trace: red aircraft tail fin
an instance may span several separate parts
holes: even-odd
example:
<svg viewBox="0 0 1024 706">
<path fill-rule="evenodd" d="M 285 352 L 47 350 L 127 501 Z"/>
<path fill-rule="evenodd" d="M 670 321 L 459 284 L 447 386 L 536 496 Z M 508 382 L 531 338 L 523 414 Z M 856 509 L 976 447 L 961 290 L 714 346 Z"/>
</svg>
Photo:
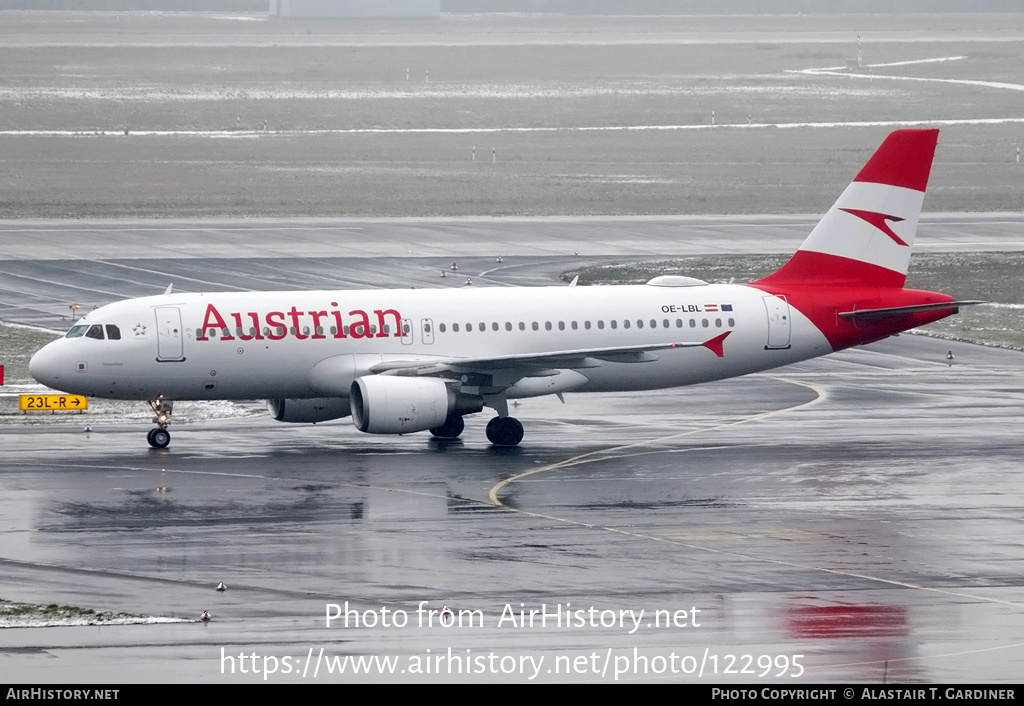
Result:
<svg viewBox="0 0 1024 706">
<path fill-rule="evenodd" d="M 937 141 L 938 129 L 904 129 L 890 134 L 789 261 L 776 272 L 754 283 L 776 286 L 817 284 L 903 288 Z"/>
</svg>

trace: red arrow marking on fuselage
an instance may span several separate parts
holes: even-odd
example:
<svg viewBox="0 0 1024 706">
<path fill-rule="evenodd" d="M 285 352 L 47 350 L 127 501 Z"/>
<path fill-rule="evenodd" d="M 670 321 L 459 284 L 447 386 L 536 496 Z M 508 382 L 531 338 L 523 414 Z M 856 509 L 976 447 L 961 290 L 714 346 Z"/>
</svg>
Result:
<svg viewBox="0 0 1024 706">
<path fill-rule="evenodd" d="M 860 218 L 878 229 L 884 233 L 898 244 L 904 246 L 909 245 L 897 235 L 890 227 L 886 221 L 899 222 L 905 219 L 895 216 L 881 213 L 855 209 L 842 208 L 839 209 Z"/>
<path fill-rule="evenodd" d="M 724 357 L 723 341 L 730 335 L 731 331 L 727 331 L 703 343 L 702 345 L 712 351 L 719 357 Z"/>
</svg>

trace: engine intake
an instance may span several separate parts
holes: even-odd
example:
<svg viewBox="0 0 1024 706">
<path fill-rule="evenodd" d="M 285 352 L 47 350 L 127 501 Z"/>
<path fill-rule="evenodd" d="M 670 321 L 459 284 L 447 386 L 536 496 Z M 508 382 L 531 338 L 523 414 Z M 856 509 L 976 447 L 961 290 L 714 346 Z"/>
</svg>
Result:
<svg viewBox="0 0 1024 706">
<path fill-rule="evenodd" d="M 350 407 L 354 424 L 360 431 L 377 434 L 402 434 L 426 430 L 442 425 L 452 411 L 456 410 L 457 395 L 441 379 L 372 375 L 359 378 L 352 383 L 350 391 Z"/>
</svg>

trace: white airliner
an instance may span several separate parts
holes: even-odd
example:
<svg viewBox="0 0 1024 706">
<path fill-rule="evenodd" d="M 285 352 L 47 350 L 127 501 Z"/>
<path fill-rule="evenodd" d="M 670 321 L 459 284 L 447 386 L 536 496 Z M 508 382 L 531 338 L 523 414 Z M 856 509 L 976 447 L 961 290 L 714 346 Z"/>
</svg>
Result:
<svg viewBox="0 0 1024 706">
<path fill-rule="evenodd" d="M 508 414 L 508 400 L 571 392 L 634 391 L 689 385 L 770 369 L 873 341 L 949 316 L 965 304 L 942 294 L 903 288 L 937 138 L 938 130 L 899 130 L 889 136 L 789 261 L 775 273 L 748 284 L 711 284 L 685 276 L 660 276 L 641 286 L 208 293 L 168 293 L 104 305 L 76 322 L 64 337 L 39 350 L 29 363 L 32 377 L 51 388 L 95 397 L 149 401 L 156 415 L 147 440 L 155 448 L 168 446 L 172 401 L 266 399 L 273 418 L 285 422 L 316 422 L 350 416 L 360 432 L 398 434 L 428 430 L 441 439 L 458 437 L 464 429 L 463 415 L 496 410 L 485 431 L 491 444 L 515 447 L 523 437 L 523 425 Z"/>
</svg>

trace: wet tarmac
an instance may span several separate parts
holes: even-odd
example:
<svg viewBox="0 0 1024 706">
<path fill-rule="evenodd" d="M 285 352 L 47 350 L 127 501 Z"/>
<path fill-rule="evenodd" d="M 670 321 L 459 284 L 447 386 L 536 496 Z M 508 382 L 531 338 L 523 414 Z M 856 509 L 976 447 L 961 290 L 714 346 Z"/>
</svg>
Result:
<svg viewBox="0 0 1024 706">
<path fill-rule="evenodd" d="M 105 423 L 84 434 L 79 420 L 60 426 L 5 426 L 0 443 L 0 598 L 190 619 L 176 624 L 1 629 L 0 673 L 24 682 L 613 681 L 785 682 L 1018 682 L 1024 642 L 1021 439 L 1024 422 L 1024 369 L 1020 352 L 905 335 L 762 375 L 678 390 L 526 400 L 514 412 L 527 428 L 521 448 L 497 450 L 484 441 L 485 414 L 469 418 L 461 441 L 439 443 L 424 435 L 377 437 L 358 434 L 346 420 L 313 426 L 281 425 L 266 417 L 176 423 L 168 450 L 149 449 L 143 425 Z M 194 259 L 193 276 L 254 289 L 246 263 L 220 260 L 218 278 L 198 274 L 211 263 Z M 524 282 L 541 282 L 573 257 L 563 253 L 519 268 Z M 70 284 L 97 291 L 86 275 L 68 274 Z M 421 265 L 410 259 L 404 269 L 378 270 L 399 277 Z"/>
</svg>

